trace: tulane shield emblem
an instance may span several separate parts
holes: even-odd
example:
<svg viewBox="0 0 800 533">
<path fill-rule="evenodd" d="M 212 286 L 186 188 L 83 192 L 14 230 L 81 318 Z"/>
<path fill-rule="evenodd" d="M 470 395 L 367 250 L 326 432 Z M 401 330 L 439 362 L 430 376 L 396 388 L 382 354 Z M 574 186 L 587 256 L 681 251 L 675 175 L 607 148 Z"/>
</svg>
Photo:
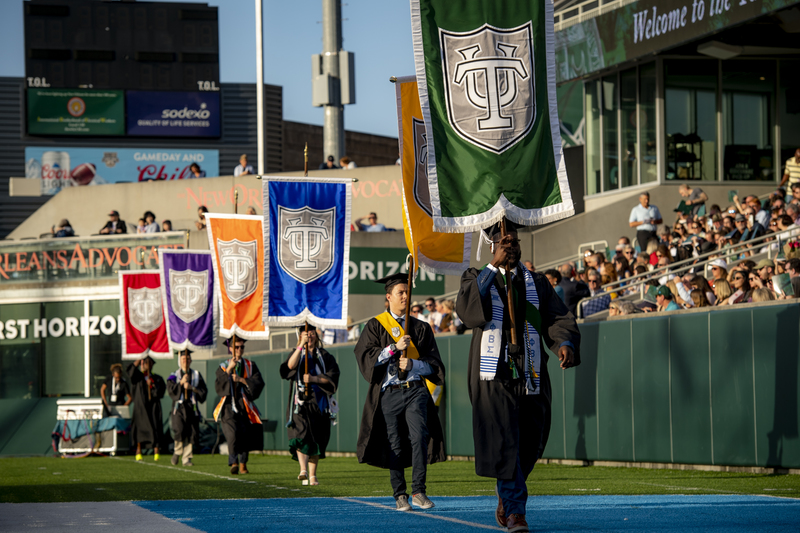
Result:
<svg viewBox="0 0 800 533">
<path fill-rule="evenodd" d="M 413 190 L 414 198 L 419 207 L 429 216 L 432 216 L 432 210 L 430 200 L 430 194 L 427 173 L 427 155 L 428 157 L 426 131 L 424 121 L 416 118 L 412 118 L 413 130 L 414 152 L 415 163 L 414 168 L 414 177 Z"/>
<path fill-rule="evenodd" d="M 532 127 L 536 116 L 532 42 L 532 24 L 529 22 L 518 27 L 509 29 L 496 28 L 486 24 L 472 31 L 460 33 L 439 29 L 448 119 L 450 124 L 461 137 L 482 148 L 497 153 L 502 153 L 524 137 Z"/>
<path fill-rule="evenodd" d="M 173 313 L 184 322 L 190 323 L 204 315 L 208 308 L 208 271 L 197 272 L 189 270 L 181 271 L 169 270 L 170 303 Z"/>
<path fill-rule="evenodd" d="M 163 323 L 163 314 L 161 304 L 161 296 L 160 289 L 156 288 L 147 288 L 145 287 L 136 289 L 128 287 L 128 303 L 130 322 L 133 327 L 144 334 L 148 334 L 157 329 Z"/>
<path fill-rule="evenodd" d="M 306 206 L 299 209 L 290 209 L 279 205 L 278 233 L 278 261 L 282 269 L 293 278 L 302 283 L 308 283 L 321 277 L 331 269 L 334 261 L 335 233 L 334 223 L 336 212 L 335 206 L 325 210 L 316 210 Z"/>
<path fill-rule="evenodd" d="M 242 242 L 237 239 L 226 241 L 218 239 L 217 244 L 219 253 L 220 267 L 227 296 L 232 302 L 237 303 L 252 295 L 258 286 L 257 271 L 257 240 Z"/>
</svg>

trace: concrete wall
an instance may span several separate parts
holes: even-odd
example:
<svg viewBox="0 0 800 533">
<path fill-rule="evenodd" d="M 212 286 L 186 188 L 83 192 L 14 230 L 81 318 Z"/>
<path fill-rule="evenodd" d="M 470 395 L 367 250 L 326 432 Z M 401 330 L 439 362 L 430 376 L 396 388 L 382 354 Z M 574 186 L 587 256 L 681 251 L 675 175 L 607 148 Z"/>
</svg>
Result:
<svg viewBox="0 0 800 533">
<path fill-rule="evenodd" d="M 47 201 L 48 202 L 10 233 L 9 238 L 37 237 L 65 217 L 69 220 L 78 235 L 85 236 L 97 233 L 108 220 L 107 213 L 115 208 L 127 223 L 130 233 L 140 217 L 148 210 L 156 214 L 159 223 L 166 219 L 172 220 L 174 229 L 187 230 L 194 229 L 198 206 L 206 205 L 211 213 L 233 213 L 233 191 L 239 191 L 239 213 L 245 213 L 248 206 L 254 207 L 258 213 L 262 213 L 261 182 L 253 176 L 224 176 L 206 179 L 129 183 L 65 189 Z M 365 216 L 372 211 L 378 212 L 380 222 L 388 227 L 402 229 L 401 206 L 401 178 L 399 165 L 378 167 L 365 167 L 349 170 L 311 171 L 310 176 L 352 177 L 359 180 L 353 184 L 353 218 Z M 302 171 L 275 175 L 303 176 Z"/>
</svg>

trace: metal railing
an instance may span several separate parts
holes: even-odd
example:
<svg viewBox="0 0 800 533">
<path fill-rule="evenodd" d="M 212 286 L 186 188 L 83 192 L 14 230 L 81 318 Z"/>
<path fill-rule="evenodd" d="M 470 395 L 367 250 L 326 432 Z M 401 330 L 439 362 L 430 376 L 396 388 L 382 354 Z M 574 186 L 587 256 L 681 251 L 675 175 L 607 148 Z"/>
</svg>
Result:
<svg viewBox="0 0 800 533">
<path fill-rule="evenodd" d="M 632 3 L 637 0 L 587 0 L 576 5 L 572 5 L 554 14 L 554 27 L 555 31 L 560 31 L 571 26 L 590 19 Z"/>
<path fill-rule="evenodd" d="M 725 260 L 728 265 L 728 271 L 734 265 L 758 256 L 764 253 L 766 257 L 772 259 L 773 255 L 772 242 L 776 241 L 778 245 L 776 253 L 780 251 L 782 241 L 778 238 L 780 234 L 769 233 L 760 237 L 743 242 L 736 243 L 722 250 L 715 250 L 672 263 L 664 267 L 657 268 L 653 270 L 627 278 L 618 280 L 601 286 L 602 294 L 582 299 L 577 306 L 577 317 L 582 319 L 582 309 L 585 302 L 603 297 L 613 292 L 624 289 L 628 291 L 638 288 L 640 300 L 644 298 L 647 282 L 669 274 L 676 274 L 680 275 L 702 266 L 704 276 L 706 273 L 706 267 L 712 262 L 720 258 Z M 755 245 L 767 242 L 767 252 L 756 252 L 755 256 L 740 257 L 743 253 L 752 252 Z"/>
</svg>

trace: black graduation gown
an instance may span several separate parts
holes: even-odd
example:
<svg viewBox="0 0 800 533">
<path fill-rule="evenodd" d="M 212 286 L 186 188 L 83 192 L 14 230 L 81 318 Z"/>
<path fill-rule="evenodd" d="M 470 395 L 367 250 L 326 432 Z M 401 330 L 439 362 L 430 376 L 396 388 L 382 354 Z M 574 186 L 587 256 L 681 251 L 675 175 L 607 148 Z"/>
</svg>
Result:
<svg viewBox="0 0 800 533">
<path fill-rule="evenodd" d="M 360 462 L 383 468 L 389 468 L 391 450 L 384 418 L 380 405 L 381 393 L 381 385 L 386 375 L 387 364 L 376 368 L 375 364 L 381 351 L 394 342 L 390 334 L 374 317 L 366 325 L 355 348 L 356 361 L 363 376 L 370 385 L 363 410 L 357 446 L 357 456 Z M 445 370 L 440 357 L 431 327 L 426 323 L 412 317 L 408 317 L 413 325 L 410 335 L 420 354 L 420 360 L 429 363 L 434 371 L 425 378 L 437 385 L 444 384 Z M 427 414 L 429 435 L 428 454 L 428 465 L 446 460 L 443 432 L 433 399 L 429 397 Z M 401 458 L 404 469 L 412 466 L 410 442 L 405 438 Z"/>
<path fill-rule="evenodd" d="M 231 407 L 231 395 L 230 377 L 219 365 L 216 370 L 215 391 L 219 397 L 226 396 L 220 415 L 219 421 L 223 428 L 229 448 L 237 454 L 255 450 L 263 450 L 263 426 L 259 424 L 254 424 L 249 421 L 242 398 L 244 394 L 252 404 L 260 396 L 264 387 L 264 382 L 256 363 L 252 362 L 252 375 L 244 380 L 244 383 L 234 383 L 234 391 L 236 406 L 238 413 L 234 413 Z M 235 427 L 236 431 L 226 431 L 226 427 Z"/>
<path fill-rule="evenodd" d="M 183 388 L 180 384 L 180 379 L 171 375 L 167 380 L 167 392 L 173 401 L 170 413 L 170 423 L 173 440 L 182 441 L 190 439 L 193 444 L 198 442 L 199 434 L 199 424 L 201 417 L 191 400 L 193 396 L 197 405 L 206 402 L 208 390 L 202 375 L 198 373 L 198 383 L 193 392 L 189 392 L 189 397 L 184 399 L 182 403 L 178 403 Z M 180 375 L 184 375 L 181 370 Z"/>
<path fill-rule="evenodd" d="M 330 439 L 331 427 L 331 422 L 328 414 L 320 411 L 313 385 L 316 385 L 327 394 L 334 394 L 338 386 L 340 372 L 337 360 L 328 352 L 320 347 L 319 354 L 325 370 L 323 376 L 330 380 L 331 384 L 312 384 L 312 391 L 311 398 L 304 401 L 303 405 L 299 406 L 295 414 L 293 393 L 287 406 L 287 417 L 291 413 L 292 424 L 288 428 L 288 440 L 299 439 L 306 444 L 316 443 L 320 451 L 320 459 L 325 458 L 325 451 Z M 292 391 L 296 383 L 298 370 L 303 371 L 305 366 L 301 357 L 299 367 L 291 370 L 288 366 L 288 359 L 281 364 L 280 371 L 281 378 L 292 382 Z M 316 363 L 316 358 L 311 358 L 309 362 L 309 372 L 312 362 Z M 292 456 L 296 459 L 296 450 L 291 448 Z"/>
<path fill-rule="evenodd" d="M 131 436 L 133 444 L 140 444 L 144 447 L 161 447 L 163 440 L 163 417 L 161 405 L 161 400 L 165 393 L 166 388 L 164 380 L 158 375 L 151 373 L 150 375 L 155 385 L 153 389 L 149 389 L 145 376 L 135 364 L 131 363 L 126 369 L 131 383 L 134 408 L 131 426 Z"/>
<path fill-rule="evenodd" d="M 480 366 L 482 327 L 492 319 L 491 296 L 481 297 L 477 283 L 478 269 L 470 268 L 462 276 L 456 307 L 458 315 L 467 327 L 474 329 L 469 354 L 468 389 L 473 409 L 473 427 L 476 473 L 481 476 L 507 480 L 512 478 L 515 470 L 517 450 L 519 450 L 523 469 L 531 468 L 542 454 L 549 436 L 550 423 L 551 387 L 547 368 L 548 354 L 542 349 L 540 395 L 524 395 L 524 379 L 512 379 L 511 372 L 501 356 L 495 380 L 480 381 Z M 580 364 L 580 336 L 575 319 L 545 277 L 538 273 L 532 273 L 540 302 L 539 310 L 542 318 L 542 338 L 544 343 L 556 354 L 562 342 L 569 341 L 574 345 L 574 365 Z M 525 281 L 518 275 L 513 282 L 519 296 L 515 309 L 517 340 L 521 343 L 524 338 L 525 295 Z M 510 335 L 510 322 L 507 311 L 508 303 L 503 277 L 498 272 L 493 282 L 504 304 L 503 354 Z M 520 349 L 514 359 L 518 369 L 523 369 L 524 350 Z"/>
</svg>

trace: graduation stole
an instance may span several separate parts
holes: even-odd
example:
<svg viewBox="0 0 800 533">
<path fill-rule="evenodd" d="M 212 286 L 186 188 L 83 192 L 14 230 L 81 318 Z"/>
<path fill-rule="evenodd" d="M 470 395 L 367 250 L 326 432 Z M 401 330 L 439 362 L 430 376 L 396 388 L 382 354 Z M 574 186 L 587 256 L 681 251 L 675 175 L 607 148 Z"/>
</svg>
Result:
<svg viewBox="0 0 800 533">
<path fill-rule="evenodd" d="M 405 331 L 388 311 L 387 311 L 375 317 L 396 343 L 399 339 L 405 335 Z M 423 379 L 433 399 L 436 406 L 440 405 L 442 397 L 442 386 L 436 385 L 429 380 L 423 377 Z M 419 359 L 419 352 L 412 340 L 407 349 L 407 357 L 411 359 Z M 409 316 L 409 321 L 412 319 Z"/>
<path fill-rule="evenodd" d="M 539 332 L 541 328 L 541 315 L 539 311 L 539 300 L 532 274 L 520 263 L 526 289 L 524 360 L 524 372 L 526 387 L 526 394 L 531 395 L 539 394 L 540 390 L 541 346 L 541 338 Z M 492 283 L 490 287 L 492 318 L 483 328 L 481 340 L 480 380 L 490 381 L 495 378 L 499 359 L 502 348 L 502 332 L 504 312 L 504 306 L 497 287 Z M 506 344 L 504 355 L 504 360 L 509 361 Z M 506 279 L 507 284 L 511 282 L 511 278 L 507 272 Z M 516 288 L 513 293 L 516 300 Z M 508 304 L 514 305 L 515 301 Z M 516 369 L 512 367 L 514 374 Z"/>
<path fill-rule="evenodd" d="M 190 368 L 191 380 L 191 387 L 197 388 L 200 376 L 199 371 Z M 182 376 L 181 375 L 182 370 L 180 368 L 173 373 L 172 373 L 168 379 L 169 380 L 180 382 Z M 182 386 L 178 401 L 177 401 L 173 410 L 173 414 L 177 412 L 178 405 L 183 403 L 185 390 Z M 195 395 L 191 394 L 191 401 L 193 405 L 193 409 L 197 412 L 197 408 Z"/>
<path fill-rule="evenodd" d="M 256 406 L 242 393 L 242 398 L 249 421 L 254 424 L 262 424 L 260 414 Z M 242 359 L 243 371 L 243 378 L 247 378 L 252 375 L 252 362 L 246 359 Z M 214 420 L 218 422 L 223 405 L 228 396 L 223 396 L 220 400 L 213 412 Z M 235 395 L 234 382 L 229 375 L 229 381 L 231 389 L 231 403 L 234 413 L 238 413 L 235 400 Z M 220 363 L 220 368 L 226 371 L 231 358 L 224 362 Z"/>
</svg>

